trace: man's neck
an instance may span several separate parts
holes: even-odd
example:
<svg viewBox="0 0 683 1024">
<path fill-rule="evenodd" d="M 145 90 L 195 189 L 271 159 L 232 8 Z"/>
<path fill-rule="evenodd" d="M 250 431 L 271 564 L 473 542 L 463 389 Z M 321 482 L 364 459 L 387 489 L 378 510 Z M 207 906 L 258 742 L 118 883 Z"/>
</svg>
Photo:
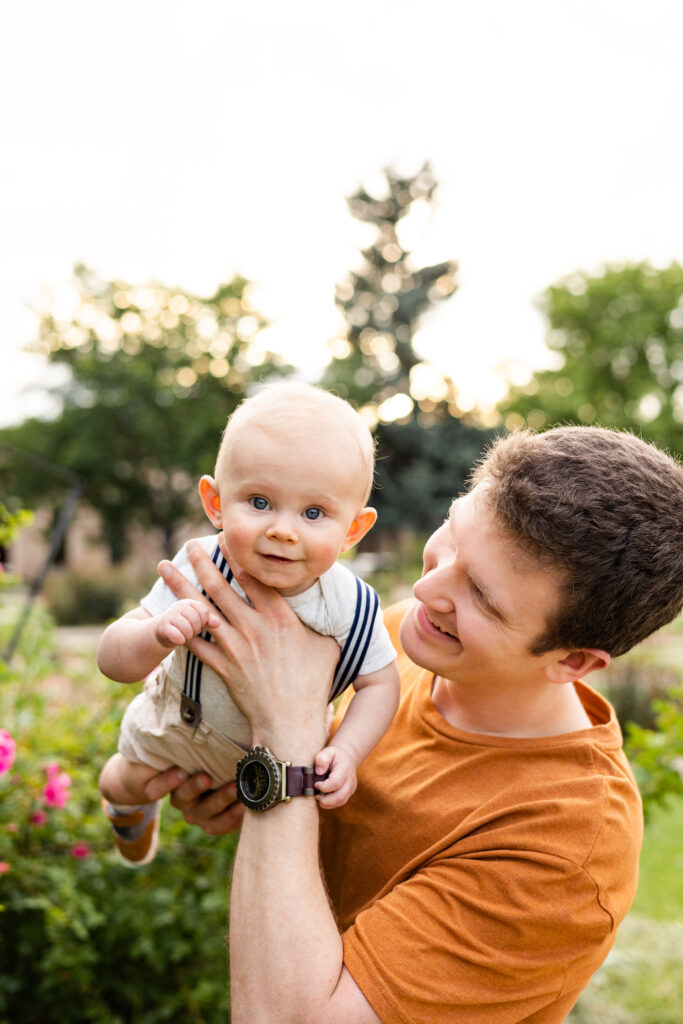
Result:
<svg viewBox="0 0 683 1024">
<path fill-rule="evenodd" d="M 432 689 L 432 701 L 445 720 L 456 729 L 476 734 L 526 738 L 558 735 L 590 728 L 592 724 L 572 684 L 545 683 L 526 691 L 473 692 L 472 688 L 460 690 L 456 682 L 435 676 Z"/>
</svg>

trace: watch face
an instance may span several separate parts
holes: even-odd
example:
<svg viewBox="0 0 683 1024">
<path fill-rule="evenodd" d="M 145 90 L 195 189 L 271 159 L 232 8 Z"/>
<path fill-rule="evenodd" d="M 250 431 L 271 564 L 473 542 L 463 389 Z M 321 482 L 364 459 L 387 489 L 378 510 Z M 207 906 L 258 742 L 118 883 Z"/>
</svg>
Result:
<svg viewBox="0 0 683 1024">
<path fill-rule="evenodd" d="M 279 764 L 266 748 L 255 747 L 238 763 L 236 777 L 238 798 L 248 807 L 254 810 L 265 810 L 281 800 L 281 772 Z"/>
<path fill-rule="evenodd" d="M 252 761 L 244 770 L 241 777 L 241 782 L 244 794 L 254 801 L 259 801 L 267 794 L 270 781 L 270 777 L 264 765 L 260 762 Z"/>
</svg>

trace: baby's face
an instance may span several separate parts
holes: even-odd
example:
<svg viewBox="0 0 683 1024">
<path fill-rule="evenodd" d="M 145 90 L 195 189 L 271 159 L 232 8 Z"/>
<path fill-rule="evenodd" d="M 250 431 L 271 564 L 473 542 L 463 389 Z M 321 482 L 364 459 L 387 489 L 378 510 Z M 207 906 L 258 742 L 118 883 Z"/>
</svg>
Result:
<svg viewBox="0 0 683 1024">
<path fill-rule="evenodd" d="M 262 582 L 289 596 L 302 592 L 333 565 L 340 552 L 347 548 L 347 533 L 362 503 L 364 479 L 359 457 L 353 445 L 345 444 L 336 431 L 326 431 L 324 424 L 315 436 L 294 427 L 276 432 L 253 423 L 236 433 L 221 464 L 218 485 L 223 531 L 228 551 L 241 567 Z"/>
</svg>

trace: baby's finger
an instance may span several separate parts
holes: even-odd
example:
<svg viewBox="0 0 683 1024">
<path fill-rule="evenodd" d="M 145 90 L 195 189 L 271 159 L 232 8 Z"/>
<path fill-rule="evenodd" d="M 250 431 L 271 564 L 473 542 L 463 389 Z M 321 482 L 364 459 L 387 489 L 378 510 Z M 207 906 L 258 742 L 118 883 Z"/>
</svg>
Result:
<svg viewBox="0 0 683 1024">
<path fill-rule="evenodd" d="M 346 801 L 347 797 L 343 796 L 342 790 L 337 790 L 329 794 L 320 794 L 316 796 L 317 803 L 322 808 L 326 810 L 330 810 L 343 805 Z"/>
<path fill-rule="evenodd" d="M 329 747 L 326 747 L 317 754 L 315 758 L 315 769 L 317 774 L 322 775 L 326 773 L 330 767 L 334 759 L 335 752 L 333 748 Z"/>
<path fill-rule="evenodd" d="M 179 626 L 170 622 L 160 627 L 159 632 L 163 639 L 173 646 L 181 646 L 185 644 L 187 636 Z M 189 631 L 188 636 L 193 634 Z"/>
</svg>

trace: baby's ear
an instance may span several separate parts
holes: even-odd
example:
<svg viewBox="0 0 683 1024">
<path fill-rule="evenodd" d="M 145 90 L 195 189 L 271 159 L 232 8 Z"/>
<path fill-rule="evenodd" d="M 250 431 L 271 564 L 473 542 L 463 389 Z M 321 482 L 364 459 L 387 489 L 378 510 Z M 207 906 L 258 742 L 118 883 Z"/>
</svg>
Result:
<svg viewBox="0 0 683 1024">
<path fill-rule="evenodd" d="M 377 518 L 377 514 L 375 508 L 367 507 L 360 510 L 355 516 L 349 527 L 344 543 L 342 547 L 342 551 L 347 551 L 361 540 L 375 524 Z"/>
<path fill-rule="evenodd" d="M 204 511 L 214 527 L 217 529 L 222 529 L 222 517 L 220 499 L 214 479 L 207 475 L 203 475 L 199 482 L 198 488 Z"/>
</svg>

